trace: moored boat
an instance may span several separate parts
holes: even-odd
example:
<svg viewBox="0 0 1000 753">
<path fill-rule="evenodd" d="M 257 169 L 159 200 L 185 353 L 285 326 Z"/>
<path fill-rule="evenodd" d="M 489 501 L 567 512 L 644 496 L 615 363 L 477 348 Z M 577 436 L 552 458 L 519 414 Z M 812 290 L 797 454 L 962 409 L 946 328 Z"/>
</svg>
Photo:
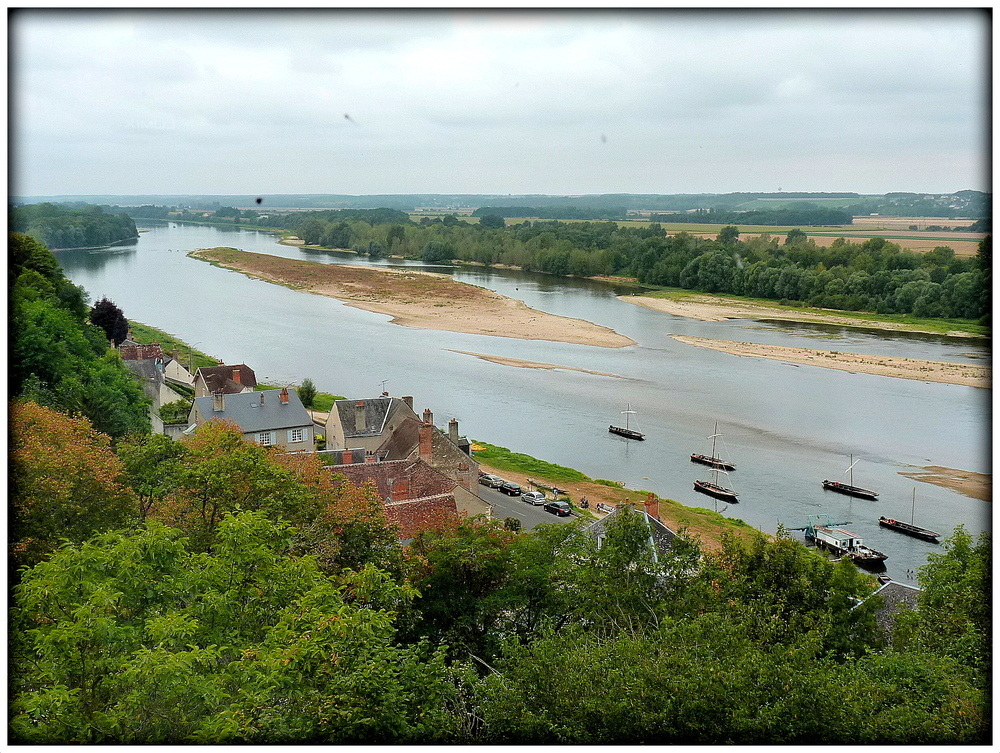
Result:
<svg viewBox="0 0 1000 753">
<path fill-rule="evenodd" d="M 610 433 L 630 439 L 644 441 L 644 434 L 636 430 L 632 429 L 629 425 L 629 416 L 633 415 L 637 412 L 632 410 L 630 404 L 627 404 L 626 410 L 621 412 L 626 415 L 626 423 L 625 427 L 610 425 L 608 429 Z"/>
<path fill-rule="evenodd" d="M 738 495 L 734 490 L 728 489 L 712 482 L 697 480 L 694 483 L 694 490 L 716 498 L 735 503 L 738 503 Z"/>
<path fill-rule="evenodd" d="M 823 488 L 851 496 L 872 500 L 878 500 L 878 493 L 874 491 L 836 481 L 823 480 Z"/>
<path fill-rule="evenodd" d="M 925 528 L 891 518 L 879 517 L 879 525 L 911 536 L 935 543 L 939 543 L 940 534 Z"/>
<path fill-rule="evenodd" d="M 873 500 L 878 500 L 878 492 L 853 485 L 853 467 L 859 461 L 854 461 L 851 455 L 851 464 L 845 473 L 850 473 L 850 483 L 845 483 L 837 481 L 823 480 L 823 488 L 826 489 L 855 497 Z"/>
<path fill-rule="evenodd" d="M 887 555 L 865 545 L 861 538 L 843 528 L 819 526 L 813 526 L 806 532 L 806 538 L 811 540 L 819 547 L 831 552 L 840 557 L 847 556 L 857 565 L 871 569 L 883 569 Z"/>
<path fill-rule="evenodd" d="M 702 454 L 696 454 L 692 453 L 690 457 L 692 462 L 698 463 L 722 470 L 731 471 L 736 469 L 734 464 L 716 457 L 712 457 Z"/>
</svg>

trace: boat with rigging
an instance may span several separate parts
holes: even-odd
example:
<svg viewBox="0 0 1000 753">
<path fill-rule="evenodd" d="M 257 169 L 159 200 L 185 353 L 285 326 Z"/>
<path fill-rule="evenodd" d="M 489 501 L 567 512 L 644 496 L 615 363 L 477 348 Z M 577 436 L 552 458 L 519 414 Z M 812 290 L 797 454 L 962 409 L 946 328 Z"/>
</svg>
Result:
<svg viewBox="0 0 1000 753">
<path fill-rule="evenodd" d="M 645 438 L 643 434 L 636 430 L 631 428 L 629 424 L 629 416 L 638 413 L 632 409 L 628 402 L 627 407 L 622 413 L 626 415 L 625 427 L 610 425 L 608 429 L 610 433 L 627 438 L 641 441 Z"/>
<path fill-rule="evenodd" d="M 879 521 L 880 526 L 894 530 L 927 541 L 938 544 L 941 534 L 913 524 L 913 510 L 915 506 L 915 488 L 913 494 L 911 508 L 911 520 L 909 523 L 891 518 L 880 516 Z"/>
<path fill-rule="evenodd" d="M 738 494 L 732 489 L 719 485 L 719 472 L 725 473 L 728 477 L 728 472 L 722 467 L 721 460 L 719 465 L 712 465 L 713 481 L 697 480 L 694 481 L 694 490 L 712 497 L 734 503 L 738 502 Z M 716 431 L 711 437 L 713 441 L 711 458 L 716 460 L 716 442 L 719 436 L 721 436 L 718 432 L 718 425 L 716 422 Z"/>
<path fill-rule="evenodd" d="M 736 466 L 732 463 L 715 456 L 713 447 L 712 455 L 708 455 L 692 453 L 690 457 L 691 461 L 705 465 L 719 470 L 730 471 L 736 470 Z M 716 422 L 715 431 L 711 437 L 714 440 L 718 435 L 718 422 Z"/>
<path fill-rule="evenodd" d="M 878 499 L 878 492 L 853 485 L 853 467 L 859 461 L 854 461 L 851 455 L 852 462 L 845 473 L 850 473 L 850 483 L 845 483 L 837 481 L 823 480 L 823 488 L 829 490 L 855 497 L 872 500 L 874 501 Z"/>
</svg>

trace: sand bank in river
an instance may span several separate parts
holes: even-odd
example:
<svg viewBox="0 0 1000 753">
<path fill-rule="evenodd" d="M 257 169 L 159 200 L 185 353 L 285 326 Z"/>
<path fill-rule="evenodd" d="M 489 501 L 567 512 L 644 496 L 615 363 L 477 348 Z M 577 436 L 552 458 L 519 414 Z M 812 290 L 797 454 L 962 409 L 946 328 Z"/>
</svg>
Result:
<svg viewBox="0 0 1000 753">
<path fill-rule="evenodd" d="M 497 364 L 525 368 L 530 368 L 548 370 L 558 369 L 576 371 L 589 374 L 617 378 L 622 378 L 620 375 L 548 363 L 530 361 L 500 356 L 496 356 L 472 352 L 457 350 L 451 350 L 451 352 L 473 356 L 486 361 Z"/>
<path fill-rule="evenodd" d="M 851 372 L 985 388 L 990 388 L 990 370 L 987 366 L 833 351 L 827 351 L 721 340 L 680 335 L 671 335 L 673 339 L 685 344 L 711 349 L 738 356 L 760 357 L 796 364 L 818 366 Z"/>
<path fill-rule="evenodd" d="M 975 472 L 936 466 L 926 466 L 921 471 L 911 472 L 901 472 L 902 475 L 915 480 L 933 484 L 947 488 L 972 498 L 987 501 L 991 501 L 991 476 Z"/>
<path fill-rule="evenodd" d="M 915 325 L 842 316 L 832 313 L 819 313 L 779 308 L 781 307 L 722 299 L 712 296 L 694 294 L 678 300 L 634 295 L 618 296 L 621 300 L 665 313 L 705 321 L 721 321 L 732 319 L 783 320 L 895 331 L 925 332 Z M 974 337 L 964 332 L 953 331 L 946 334 L 958 337 Z"/>
<path fill-rule="evenodd" d="M 398 270 L 348 265 L 331 265 L 223 248 L 192 251 L 190 256 L 267 281 L 335 298 L 353 307 L 391 316 L 394 323 L 409 327 L 534 340 L 545 340 L 612 348 L 634 345 L 634 341 L 610 329 L 584 320 L 554 315 L 533 309 L 521 302 L 482 288 L 457 281 L 446 275 L 410 270 Z"/>
</svg>

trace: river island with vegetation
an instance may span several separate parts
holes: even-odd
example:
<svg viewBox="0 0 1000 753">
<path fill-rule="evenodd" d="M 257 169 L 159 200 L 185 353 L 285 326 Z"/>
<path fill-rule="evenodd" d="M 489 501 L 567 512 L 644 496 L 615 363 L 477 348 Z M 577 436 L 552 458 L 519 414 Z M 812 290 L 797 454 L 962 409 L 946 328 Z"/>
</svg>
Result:
<svg viewBox="0 0 1000 753">
<path fill-rule="evenodd" d="M 249 443 L 232 427 L 213 421 L 179 442 L 150 432 L 147 404 L 82 290 L 68 281 L 50 251 L 32 237 L 13 233 L 9 239 L 11 483 L 10 737 L 28 744 L 373 744 L 833 744 L 987 743 L 990 735 L 990 535 L 973 538 L 960 525 L 920 571 L 916 609 L 888 614 L 874 580 L 845 558 L 836 563 L 796 541 L 782 528 L 772 537 L 703 511 L 657 500 L 678 534 L 667 551 L 651 546 L 640 492 L 481 443 L 484 466 L 573 486 L 622 505 L 598 541 L 579 523 L 541 525 L 527 532 L 484 517 L 442 518 L 402 543 L 376 491 L 324 471 L 319 457 Z M 886 269 L 893 305 L 952 306 L 957 291 L 968 290 L 973 302 L 988 270 L 938 254 L 939 262 Z M 752 261 L 722 239 L 699 252 L 693 279 L 753 266 L 766 278 L 770 256 Z M 847 303 L 853 294 L 837 271 L 845 289 L 823 287 L 823 302 Z M 405 226 L 402 241 L 421 230 Z M 905 258 L 890 250 L 880 260 Z"/>
</svg>

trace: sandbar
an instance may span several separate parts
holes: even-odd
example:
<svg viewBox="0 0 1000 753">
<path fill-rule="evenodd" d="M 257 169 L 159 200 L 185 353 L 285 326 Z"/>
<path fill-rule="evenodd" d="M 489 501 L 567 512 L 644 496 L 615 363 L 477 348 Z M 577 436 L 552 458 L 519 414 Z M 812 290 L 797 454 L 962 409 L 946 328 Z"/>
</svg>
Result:
<svg viewBox="0 0 1000 753">
<path fill-rule="evenodd" d="M 783 320 L 907 332 L 928 332 L 914 325 L 842 316 L 832 313 L 815 313 L 807 311 L 788 310 L 774 306 L 722 299 L 707 295 L 694 294 L 680 299 L 655 298 L 637 295 L 617 296 L 621 300 L 664 313 L 704 321 L 721 321 L 735 319 Z M 957 337 L 977 337 L 964 332 L 952 331 L 946 335 Z"/>
<path fill-rule="evenodd" d="M 958 492 L 972 498 L 987 501 L 991 501 L 991 476 L 987 474 L 937 466 L 926 466 L 921 471 L 911 472 L 900 472 L 900 475 L 916 480 L 941 486 Z"/>
<path fill-rule="evenodd" d="M 451 350 L 451 352 L 473 356 L 492 363 L 523 368 L 528 368 L 548 370 L 568 370 L 595 375 L 616 378 L 624 378 L 619 375 L 608 373 L 542 362 L 537 362 L 500 356 L 496 356 L 466 351 L 456 350 Z"/>
<path fill-rule="evenodd" d="M 674 340 L 689 345 L 711 349 L 733 355 L 764 358 L 802 365 L 818 366 L 857 373 L 984 388 L 990 388 L 990 370 L 987 366 L 876 355 L 799 348 L 722 340 L 681 335 L 670 335 Z"/>
<path fill-rule="evenodd" d="M 533 309 L 521 302 L 480 287 L 457 281 L 446 275 L 414 270 L 395 270 L 355 265 L 323 264 L 225 248 L 192 250 L 188 255 L 255 278 L 311 293 L 335 298 L 350 306 L 392 317 L 393 323 L 408 327 L 533 340 L 543 340 L 612 348 L 636 345 L 635 341 L 608 328 L 583 320 L 555 315 Z"/>
</svg>

